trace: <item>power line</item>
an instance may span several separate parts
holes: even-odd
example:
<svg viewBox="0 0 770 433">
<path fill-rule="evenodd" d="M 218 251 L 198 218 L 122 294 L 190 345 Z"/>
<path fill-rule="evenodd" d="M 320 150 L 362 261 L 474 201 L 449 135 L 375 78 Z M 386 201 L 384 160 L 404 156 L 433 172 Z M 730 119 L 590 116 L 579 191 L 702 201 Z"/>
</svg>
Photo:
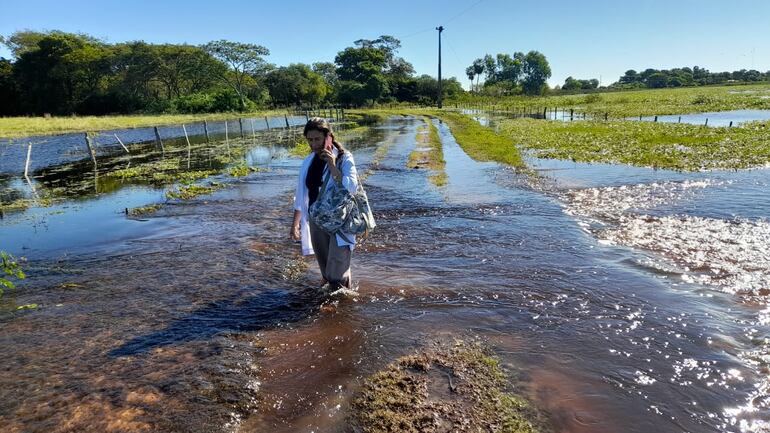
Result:
<svg viewBox="0 0 770 433">
<path fill-rule="evenodd" d="M 476 6 L 484 1 L 485 0 L 479 0 L 473 4 L 456 15 L 452 17 L 447 20 L 443 20 L 444 24 L 450 22 L 466 13 Z"/>
<path fill-rule="evenodd" d="M 456 19 L 463 15 L 469 11 L 476 6 L 483 2 L 485 0 L 478 0 L 473 4 L 447 20 L 442 20 L 443 23 L 447 23 Z M 425 28 L 425 29 L 417 31 L 408 35 L 400 37 L 398 38 L 401 40 L 409 38 L 426 32 L 436 30 L 433 28 Z"/>
</svg>

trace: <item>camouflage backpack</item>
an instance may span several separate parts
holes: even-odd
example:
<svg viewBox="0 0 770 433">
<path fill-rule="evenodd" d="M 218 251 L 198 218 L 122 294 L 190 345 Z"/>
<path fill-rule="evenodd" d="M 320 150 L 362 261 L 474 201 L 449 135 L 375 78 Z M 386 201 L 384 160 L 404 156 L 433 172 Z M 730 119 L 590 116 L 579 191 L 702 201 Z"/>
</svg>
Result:
<svg viewBox="0 0 770 433">
<path fill-rule="evenodd" d="M 309 208 L 309 217 L 314 224 L 329 234 L 366 234 L 376 226 L 364 187 L 359 183 L 356 193 L 352 194 L 342 185 L 341 181 L 329 181 L 333 177 L 328 173 L 318 198 Z"/>
</svg>

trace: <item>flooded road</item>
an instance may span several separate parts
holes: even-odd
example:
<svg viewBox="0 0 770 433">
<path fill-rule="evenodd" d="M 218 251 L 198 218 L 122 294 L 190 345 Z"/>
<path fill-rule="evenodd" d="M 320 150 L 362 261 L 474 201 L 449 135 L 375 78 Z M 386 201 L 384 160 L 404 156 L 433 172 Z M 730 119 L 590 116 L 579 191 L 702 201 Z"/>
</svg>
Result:
<svg viewBox="0 0 770 433">
<path fill-rule="evenodd" d="M 515 377 L 515 390 L 543 409 L 556 432 L 770 432 L 768 361 L 769 288 L 768 170 L 685 174 L 611 165 L 529 160 L 538 177 L 526 176 L 500 164 L 473 162 L 455 142 L 446 126 L 436 122 L 443 142 L 448 185 L 436 189 L 428 180 L 429 171 L 406 168 L 409 153 L 415 148 L 422 120 L 405 118 L 385 122 L 368 143 L 351 145 L 375 212 L 379 228 L 355 250 L 352 277 L 360 285 L 357 298 L 327 299 L 315 289 L 321 279 L 312 260 L 299 257 L 297 245 L 287 241 L 292 192 L 300 160 L 280 155 L 270 158 L 255 150 L 252 159 L 269 167 L 212 195 L 170 204 L 143 220 L 126 219 L 121 210 L 140 199 L 130 191 L 36 216 L 34 226 L 20 215 L 0 221 L 0 248 L 27 259 L 28 279 L 0 299 L 4 368 L 0 374 L 0 425 L 3 431 L 347 432 L 350 401 L 366 377 L 401 356 L 440 340 L 479 339 L 488 343 Z M 14 306 L 38 302 L 39 309 L 16 311 Z"/>
</svg>

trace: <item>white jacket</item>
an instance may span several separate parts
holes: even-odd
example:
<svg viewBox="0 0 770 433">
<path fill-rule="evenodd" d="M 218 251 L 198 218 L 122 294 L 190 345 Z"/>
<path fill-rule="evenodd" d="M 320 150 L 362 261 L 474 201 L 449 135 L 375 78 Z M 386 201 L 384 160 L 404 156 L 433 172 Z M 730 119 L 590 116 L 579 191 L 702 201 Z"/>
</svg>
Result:
<svg viewBox="0 0 770 433">
<path fill-rule="evenodd" d="M 312 153 L 304 159 L 300 170 L 298 182 L 294 199 L 294 210 L 301 211 L 300 228 L 302 251 L 302 255 L 312 255 L 314 252 L 310 237 L 308 218 L 309 199 L 308 192 L 306 185 L 306 177 L 311 163 L 316 153 Z M 357 172 L 352 155 L 348 150 L 343 154 L 341 162 L 338 162 L 342 173 L 342 184 L 352 195 L 358 190 L 358 181 Z M 338 246 L 348 246 L 352 251 L 356 241 L 355 235 L 345 233 L 344 235 L 352 242 L 347 242 L 340 234 L 335 235 Z M 325 165 L 323 173 L 323 179 L 330 175 L 329 167 Z M 336 159 L 338 152 L 335 146 L 332 151 Z"/>
</svg>

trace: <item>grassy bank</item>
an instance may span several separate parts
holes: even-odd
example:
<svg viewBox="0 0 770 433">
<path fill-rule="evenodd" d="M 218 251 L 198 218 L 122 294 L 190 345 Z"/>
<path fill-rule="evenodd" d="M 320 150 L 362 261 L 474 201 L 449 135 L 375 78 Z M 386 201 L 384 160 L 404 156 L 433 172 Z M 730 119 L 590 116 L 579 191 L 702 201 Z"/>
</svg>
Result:
<svg viewBox="0 0 770 433">
<path fill-rule="evenodd" d="M 545 107 L 552 109 L 556 107 L 575 110 L 603 117 L 606 112 L 610 118 L 624 118 L 628 117 L 720 111 L 743 109 L 770 109 L 770 83 L 753 85 L 695 87 L 639 90 L 539 97 L 512 96 L 495 98 L 470 95 L 446 103 L 447 108 L 456 105 L 480 105 L 501 110 L 531 109 L 542 112 Z"/>
<path fill-rule="evenodd" d="M 737 169 L 770 165 L 770 123 L 754 123 L 738 128 L 713 128 L 683 124 L 619 121 L 605 122 L 601 121 L 567 122 L 526 119 L 503 120 L 499 123 L 501 132 L 514 139 L 516 143 L 533 150 L 536 156 L 546 158 L 569 159 L 586 162 L 610 162 L 687 171 L 706 169 Z"/>
<path fill-rule="evenodd" d="M 379 118 L 381 122 L 388 117 L 396 115 L 427 116 L 436 117 L 449 126 L 452 134 L 458 143 L 469 156 L 480 161 L 494 161 L 510 165 L 522 169 L 525 165 L 521 156 L 512 139 L 508 136 L 499 134 L 487 127 L 481 125 L 469 117 L 455 112 L 433 109 L 420 109 L 406 108 L 389 110 L 380 109 L 374 110 L 362 110 L 352 111 L 352 113 L 360 113 Z"/>
<path fill-rule="evenodd" d="M 444 186 L 448 180 L 444 170 L 446 163 L 443 157 L 443 150 L 441 141 L 436 127 L 432 122 L 430 118 L 424 117 L 425 126 L 418 129 L 417 144 L 414 151 L 410 153 L 407 164 L 407 167 L 414 169 L 427 169 L 433 172 L 428 178 L 435 186 Z"/>
<path fill-rule="evenodd" d="M 448 125 L 452 134 L 458 143 L 469 156 L 478 161 L 494 161 L 510 165 L 522 169 L 525 165 L 521 155 L 514 145 L 514 141 L 510 136 L 497 133 L 490 128 L 481 125 L 476 121 L 467 116 L 452 112 L 438 111 L 434 114 Z"/>
<path fill-rule="evenodd" d="M 199 114 L 157 115 L 94 116 L 73 117 L 0 117 L 0 138 L 15 138 L 38 135 L 48 135 L 87 131 L 91 132 L 95 131 L 144 127 L 187 124 L 195 122 L 210 121 L 219 121 L 240 118 L 254 118 L 268 116 L 282 116 L 286 114 L 286 110 L 266 110 L 248 113 L 221 113 Z"/>
</svg>

